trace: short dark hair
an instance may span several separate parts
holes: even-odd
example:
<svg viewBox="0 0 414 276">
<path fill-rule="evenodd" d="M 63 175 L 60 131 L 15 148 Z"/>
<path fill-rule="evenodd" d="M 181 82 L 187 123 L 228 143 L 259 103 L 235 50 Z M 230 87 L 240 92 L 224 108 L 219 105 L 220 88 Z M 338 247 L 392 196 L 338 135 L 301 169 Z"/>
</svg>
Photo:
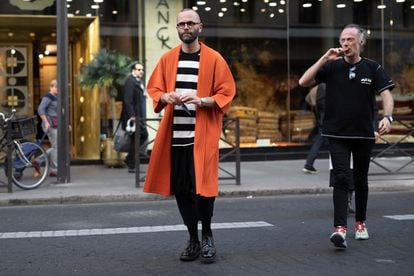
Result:
<svg viewBox="0 0 414 276">
<path fill-rule="evenodd" d="M 132 63 L 130 69 L 131 71 L 134 70 L 136 65 L 142 65 L 140 62 L 136 61 Z"/>
</svg>

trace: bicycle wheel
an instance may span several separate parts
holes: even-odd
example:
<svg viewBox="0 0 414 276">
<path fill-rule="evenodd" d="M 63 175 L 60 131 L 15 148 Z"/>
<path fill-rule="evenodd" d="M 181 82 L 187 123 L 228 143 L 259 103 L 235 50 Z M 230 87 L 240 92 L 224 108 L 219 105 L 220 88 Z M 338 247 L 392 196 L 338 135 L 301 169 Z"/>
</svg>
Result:
<svg viewBox="0 0 414 276">
<path fill-rule="evenodd" d="M 48 157 L 46 151 L 39 145 L 33 142 L 25 142 L 18 145 L 14 144 L 14 147 L 12 153 L 12 160 L 13 165 L 12 172 L 12 178 L 15 185 L 23 189 L 27 190 L 36 188 L 41 185 L 47 176 L 49 165 Z"/>
</svg>

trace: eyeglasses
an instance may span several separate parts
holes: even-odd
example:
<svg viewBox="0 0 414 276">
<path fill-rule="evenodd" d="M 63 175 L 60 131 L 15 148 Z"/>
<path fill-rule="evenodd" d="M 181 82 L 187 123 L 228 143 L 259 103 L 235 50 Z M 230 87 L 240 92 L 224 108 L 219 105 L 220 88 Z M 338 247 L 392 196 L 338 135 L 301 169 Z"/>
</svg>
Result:
<svg viewBox="0 0 414 276">
<path fill-rule="evenodd" d="M 356 77 L 356 73 L 354 72 L 356 69 L 356 67 L 354 66 L 350 68 L 349 69 L 349 73 L 348 77 L 349 75 L 349 80 L 351 80 L 355 78 Z"/>
<path fill-rule="evenodd" d="M 189 21 L 185 22 L 181 22 L 177 23 L 177 27 L 180 29 L 184 29 L 187 24 L 188 29 L 189 28 L 193 28 L 196 25 L 200 24 L 202 22 L 198 22 Z"/>
</svg>

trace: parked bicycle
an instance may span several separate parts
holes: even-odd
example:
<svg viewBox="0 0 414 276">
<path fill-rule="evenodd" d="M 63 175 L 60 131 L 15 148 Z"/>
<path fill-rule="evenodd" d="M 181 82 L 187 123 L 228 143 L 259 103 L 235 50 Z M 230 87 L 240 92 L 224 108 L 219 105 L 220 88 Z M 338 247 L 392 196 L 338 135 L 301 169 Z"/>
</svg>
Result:
<svg viewBox="0 0 414 276">
<path fill-rule="evenodd" d="M 12 146 L 12 171 L 11 175 L 13 183 L 19 187 L 26 190 L 37 188 L 41 185 L 47 176 L 49 167 L 49 160 L 46 152 L 41 146 L 43 138 L 41 140 L 34 142 L 26 139 L 28 136 L 36 134 L 37 130 L 36 125 L 36 117 L 21 118 L 17 118 L 15 114 L 16 110 L 13 109 L 9 117 L 2 113 L 0 113 L 0 132 L 3 132 L 0 136 L 0 167 L 3 167 L 7 177 L 8 168 L 7 151 L 10 142 Z M 8 138 L 9 124 L 11 124 L 11 140 L 9 143 Z"/>
</svg>

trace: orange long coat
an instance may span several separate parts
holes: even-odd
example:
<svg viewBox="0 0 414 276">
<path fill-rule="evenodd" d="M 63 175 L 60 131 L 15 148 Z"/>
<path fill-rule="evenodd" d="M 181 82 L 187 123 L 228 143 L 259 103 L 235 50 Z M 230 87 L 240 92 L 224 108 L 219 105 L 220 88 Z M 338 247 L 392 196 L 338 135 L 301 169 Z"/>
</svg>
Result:
<svg viewBox="0 0 414 276">
<path fill-rule="evenodd" d="M 196 193 L 206 197 L 218 196 L 218 184 L 219 140 L 222 129 L 222 121 L 225 110 L 229 107 L 236 90 L 234 79 L 226 62 L 219 53 L 200 42 L 201 46 L 197 93 L 198 97 L 213 97 L 216 103 L 216 107 L 210 108 L 197 107 L 196 118 L 194 145 L 194 158 L 196 185 Z M 173 112 L 173 105 L 161 103 L 160 98 L 166 92 L 175 91 L 176 76 L 179 54 L 181 46 L 178 46 L 163 55 L 152 73 L 147 86 L 147 90 L 153 101 L 154 112 L 158 113 L 164 109 L 165 111 L 157 133 L 150 159 L 143 191 L 168 196 L 172 194 L 170 181 L 171 165 L 171 147 Z"/>
</svg>

